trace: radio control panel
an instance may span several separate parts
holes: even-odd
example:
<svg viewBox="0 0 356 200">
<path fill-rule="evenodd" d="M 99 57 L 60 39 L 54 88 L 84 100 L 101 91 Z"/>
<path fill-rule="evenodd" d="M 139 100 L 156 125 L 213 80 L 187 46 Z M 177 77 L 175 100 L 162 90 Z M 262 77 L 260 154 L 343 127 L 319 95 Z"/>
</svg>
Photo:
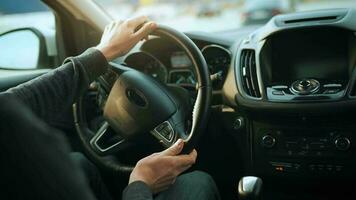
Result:
<svg viewBox="0 0 356 200">
<path fill-rule="evenodd" d="M 309 128 L 299 129 L 295 127 L 260 127 L 253 131 L 252 150 L 252 157 L 254 169 L 260 174 L 265 175 L 277 175 L 275 174 L 300 176 L 331 176 L 335 175 L 339 176 L 343 174 L 346 176 L 354 172 L 356 160 L 353 155 L 355 155 L 353 130 L 334 130 L 331 128 Z"/>
<path fill-rule="evenodd" d="M 289 85 L 276 85 L 270 86 L 266 88 L 267 96 L 268 100 L 273 101 L 281 102 L 285 102 L 298 101 L 296 102 L 305 101 L 310 101 L 337 100 L 343 98 L 345 94 L 347 83 L 340 81 L 330 81 L 320 80 L 308 78 L 297 80 L 293 82 Z"/>
</svg>

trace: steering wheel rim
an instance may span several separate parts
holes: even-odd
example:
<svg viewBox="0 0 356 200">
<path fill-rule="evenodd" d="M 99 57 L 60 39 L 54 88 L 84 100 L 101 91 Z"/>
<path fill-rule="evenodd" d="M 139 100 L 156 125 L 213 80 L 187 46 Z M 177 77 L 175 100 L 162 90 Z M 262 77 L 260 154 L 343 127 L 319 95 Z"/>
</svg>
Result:
<svg viewBox="0 0 356 200">
<path fill-rule="evenodd" d="M 192 123 L 191 130 L 188 136 L 184 138 L 185 143 L 185 148 L 183 149 L 183 153 L 188 153 L 192 150 L 199 139 L 206 125 L 208 119 L 210 107 L 212 89 L 209 72 L 206 62 L 201 52 L 194 42 L 183 33 L 169 27 L 159 24 L 157 28 L 151 35 L 168 38 L 184 50 L 190 59 L 196 72 L 197 86 L 196 88 L 197 92 L 197 96 L 192 115 Z M 107 170 L 118 172 L 128 173 L 132 171 L 133 167 L 127 164 L 121 163 L 120 161 L 100 155 L 97 149 L 93 148 L 93 142 L 98 135 L 98 133 L 92 138 L 88 138 L 90 130 L 87 125 L 86 117 L 84 113 L 83 96 L 81 96 L 73 105 L 73 110 L 75 125 L 80 141 L 83 146 L 86 153 L 92 161 L 93 161 L 98 165 Z M 166 148 L 173 144 L 176 139 L 182 136 L 174 135 L 177 137 L 169 143 L 164 143 L 161 139 L 160 141 Z M 150 132 L 156 137 L 161 134 L 154 134 L 157 126 Z M 162 124 L 166 122 L 170 120 L 164 120 Z M 172 115 L 170 119 L 175 118 Z"/>
</svg>

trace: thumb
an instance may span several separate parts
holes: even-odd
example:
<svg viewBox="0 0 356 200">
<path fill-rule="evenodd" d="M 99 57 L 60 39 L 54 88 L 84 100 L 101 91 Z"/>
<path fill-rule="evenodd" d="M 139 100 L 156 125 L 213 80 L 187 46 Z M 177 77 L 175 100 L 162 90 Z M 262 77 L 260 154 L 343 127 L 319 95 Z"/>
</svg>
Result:
<svg viewBox="0 0 356 200">
<path fill-rule="evenodd" d="M 162 155 L 170 156 L 174 156 L 179 154 L 182 150 L 184 145 L 184 141 L 182 139 L 178 139 L 172 146 L 162 152 Z"/>
</svg>

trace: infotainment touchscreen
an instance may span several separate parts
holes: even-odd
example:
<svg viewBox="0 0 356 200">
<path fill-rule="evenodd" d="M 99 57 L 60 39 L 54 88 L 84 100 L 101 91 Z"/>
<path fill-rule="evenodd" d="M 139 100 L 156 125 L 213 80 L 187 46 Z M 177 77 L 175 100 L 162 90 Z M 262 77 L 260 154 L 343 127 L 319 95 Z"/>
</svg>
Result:
<svg viewBox="0 0 356 200">
<path fill-rule="evenodd" d="M 273 38 L 271 42 L 272 55 L 271 70 L 271 82 L 287 82 L 305 78 L 314 78 L 320 80 L 344 80 L 348 79 L 348 48 L 347 41 L 348 37 L 339 30 L 331 30 L 327 31 L 306 31 L 295 33 L 283 34 Z"/>
</svg>

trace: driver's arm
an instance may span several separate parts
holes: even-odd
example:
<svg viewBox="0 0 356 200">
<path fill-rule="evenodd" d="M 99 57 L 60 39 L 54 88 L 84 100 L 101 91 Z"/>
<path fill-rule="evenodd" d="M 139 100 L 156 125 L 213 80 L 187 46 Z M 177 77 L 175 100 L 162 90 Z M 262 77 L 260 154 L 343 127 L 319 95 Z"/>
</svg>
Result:
<svg viewBox="0 0 356 200">
<path fill-rule="evenodd" d="M 106 70 L 108 64 L 106 59 L 101 52 L 93 48 L 89 49 L 79 56 L 72 58 L 68 58 L 62 66 L 50 72 L 35 79 L 10 89 L 1 95 L 14 97 L 22 102 L 38 116 L 47 122 L 51 122 L 63 116 L 79 94 L 87 88 L 91 81 L 92 81 Z"/>
<path fill-rule="evenodd" d="M 134 30 L 149 19 L 146 17 L 138 17 L 122 22 L 113 22 L 106 27 L 100 43 L 97 47 L 89 49 L 79 56 L 71 58 L 67 58 L 62 66 L 46 74 L 28 82 L 11 89 L 1 94 L 1 96 L 13 96 L 22 102 L 41 118 L 48 122 L 52 122 L 62 117 L 65 111 L 67 111 L 79 95 L 88 88 L 89 84 L 99 76 L 103 74 L 106 70 L 108 65 L 108 61 L 125 54 L 138 42 L 146 37 L 152 30 L 156 28 L 156 24 L 152 22 L 146 24 L 137 31 Z"/>
</svg>

